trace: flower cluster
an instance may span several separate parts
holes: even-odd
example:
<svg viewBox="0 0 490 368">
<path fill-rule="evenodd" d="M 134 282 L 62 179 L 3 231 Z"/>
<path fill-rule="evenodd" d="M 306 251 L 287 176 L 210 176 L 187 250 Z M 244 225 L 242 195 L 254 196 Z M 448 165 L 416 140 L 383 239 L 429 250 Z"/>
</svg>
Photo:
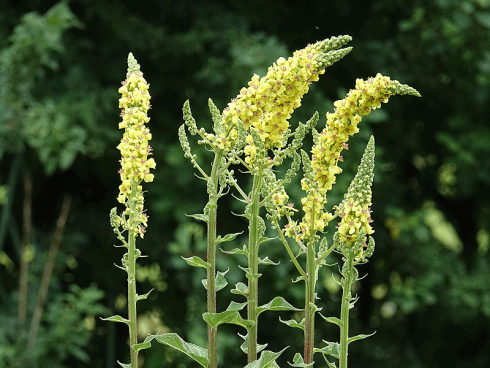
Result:
<svg viewBox="0 0 490 368">
<path fill-rule="evenodd" d="M 155 168 L 156 164 L 152 158 L 148 159 L 151 154 L 151 148 L 148 142 L 153 137 L 145 125 L 151 119 L 147 116 L 147 112 L 150 107 L 150 96 L 148 91 L 149 85 L 143 77 L 139 66 L 130 52 L 128 59 L 128 71 L 126 80 L 122 82 L 123 86 L 118 90 L 122 95 L 119 101 L 119 106 L 122 110 L 121 116 L 123 120 L 119 125 L 119 129 L 125 129 L 121 142 L 117 147 L 121 153 L 121 168 L 119 171 L 122 183 L 119 188 L 120 192 L 118 198 L 119 203 L 125 203 L 133 190 L 141 193 L 142 187 L 139 185 L 142 181 L 149 182 L 153 181 L 153 174 L 150 174 L 150 169 Z"/>
<path fill-rule="evenodd" d="M 258 133 L 266 149 L 279 148 L 284 146 L 286 136 L 289 130 L 289 120 L 293 111 L 301 105 L 301 98 L 309 89 L 309 85 L 319 79 L 319 75 L 324 73 L 326 67 L 343 57 L 349 52 L 350 48 L 336 50 L 350 40 L 350 36 L 341 36 L 319 42 L 297 51 L 289 59 L 279 58 L 268 70 L 267 75 L 261 78 L 257 75 L 254 75 L 247 88 L 242 88 L 239 95 L 228 104 L 223 113 L 223 122 L 227 130 L 218 137 L 209 134 L 208 139 L 215 142 L 221 148 L 230 149 L 236 140 L 238 132 L 238 119 L 242 121 L 248 131 L 252 126 Z M 257 152 L 252 137 L 247 139 L 248 144 L 245 148 L 246 161 L 250 163 Z"/>
<path fill-rule="evenodd" d="M 341 204 L 336 209 L 336 214 L 342 219 L 338 224 L 338 233 L 341 241 L 350 246 L 356 241 L 361 230 L 364 229 L 366 236 L 374 232 L 370 225 L 372 221 L 370 214 L 371 198 L 371 187 L 373 179 L 374 159 L 375 154 L 374 145 L 374 138 L 371 137 L 366 148 L 357 172 L 347 191 Z M 366 244 L 364 238 L 361 244 Z"/>
</svg>

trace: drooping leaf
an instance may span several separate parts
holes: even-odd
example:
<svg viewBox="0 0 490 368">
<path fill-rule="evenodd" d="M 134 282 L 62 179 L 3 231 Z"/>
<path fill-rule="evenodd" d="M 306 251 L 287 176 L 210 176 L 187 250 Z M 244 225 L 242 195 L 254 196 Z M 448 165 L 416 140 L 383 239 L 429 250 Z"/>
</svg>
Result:
<svg viewBox="0 0 490 368">
<path fill-rule="evenodd" d="M 376 332 L 376 331 L 371 334 L 362 334 L 351 337 L 347 340 L 347 343 L 350 344 L 352 342 L 363 339 L 373 336 Z"/>
<path fill-rule="evenodd" d="M 121 367 L 126 368 L 131 368 L 131 364 L 125 364 L 118 361 L 117 362 Z"/>
<path fill-rule="evenodd" d="M 258 314 L 259 314 L 267 310 L 272 311 L 283 311 L 287 310 L 294 311 L 300 311 L 303 309 L 299 309 L 294 307 L 285 300 L 285 299 L 281 297 L 277 297 L 268 303 L 257 308 L 257 310 Z"/>
<path fill-rule="evenodd" d="M 208 357 L 207 349 L 201 347 L 191 343 L 186 342 L 178 335 L 174 333 L 165 333 L 167 334 L 156 335 L 152 335 L 148 337 L 145 341 L 151 341 L 152 338 L 163 344 L 171 347 L 182 352 L 190 357 L 204 367 L 207 367 L 208 363 Z"/>
<path fill-rule="evenodd" d="M 210 267 L 211 269 L 211 265 L 197 256 L 193 256 L 188 258 L 182 257 L 190 266 L 197 267 L 202 267 L 206 269 L 207 271 Z"/>
<path fill-rule="evenodd" d="M 238 334 L 244 341 L 240 347 L 241 350 L 246 354 L 248 354 L 248 334 L 245 335 L 245 336 Z M 256 352 L 258 353 L 262 351 L 263 349 L 267 347 L 268 344 L 257 344 Z"/>
<path fill-rule="evenodd" d="M 304 332 L 305 326 L 305 319 L 303 318 L 301 322 L 298 323 L 297 321 L 293 320 L 289 320 L 283 321 L 279 316 L 279 321 L 285 324 L 290 327 L 299 328 L 303 330 Z"/>
<path fill-rule="evenodd" d="M 117 322 L 121 322 L 126 324 L 129 325 L 129 320 L 122 317 L 118 315 L 117 315 L 106 318 L 102 318 L 102 320 L 106 321 Z"/>
<path fill-rule="evenodd" d="M 261 354 L 260 358 L 253 362 L 246 365 L 245 368 L 267 368 L 271 366 L 287 347 L 285 348 L 279 352 L 275 353 L 267 350 L 264 350 Z"/>
<path fill-rule="evenodd" d="M 342 327 L 342 322 L 339 318 L 333 317 L 327 317 L 323 316 L 320 312 L 320 316 L 325 320 L 330 323 L 331 323 L 338 325 L 341 329 Z"/>
</svg>

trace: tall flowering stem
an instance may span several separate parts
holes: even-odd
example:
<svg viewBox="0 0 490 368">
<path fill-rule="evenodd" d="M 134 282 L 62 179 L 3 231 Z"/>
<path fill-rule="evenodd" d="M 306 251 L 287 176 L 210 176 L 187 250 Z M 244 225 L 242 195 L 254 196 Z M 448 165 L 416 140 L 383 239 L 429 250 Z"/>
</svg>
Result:
<svg viewBox="0 0 490 368">
<path fill-rule="evenodd" d="M 137 333 L 137 310 L 136 305 L 138 300 L 146 299 L 149 294 L 138 295 L 136 289 L 136 261 L 142 254 L 136 247 L 136 241 L 137 237 L 143 238 L 146 230 L 148 217 L 144 211 L 144 198 L 141 183 L 153 181 L 153 176 L 150 172 L 156 165 L 154 160 L 148 157 L 151 153 L 151 148 L 148 142 L 152 137 L 145 124 L 150 120 L 146 113 L 150 107 L 150 96 L 148 90 L 149 85 L 145 80 L 138 64 L 131 53 L 128 57 L 128 70 L 127 77 L 119 91 L 122 95 L 119 101 L 119 106 L 122 110 L 119 128 L 125 130 L 121 142 L 117 147 L 121 154 L 121 168 L 119 172 L 122 182 L 117 200 L 127 207 L 119 217 L 115 208 L 110 212 L 111 224 L 118 238 L 127 251 L 122 260 L 122 269 L 128 273 L 128 320 L 118 316 L 108 317 L 107 320 L 126 323 L 129 327 L 130 365 L 119 364 L 124 367 L 138 368 L 138 351 L 145 348 L 149 347 L 149 343 L 138 344 Z"/>
</svg>

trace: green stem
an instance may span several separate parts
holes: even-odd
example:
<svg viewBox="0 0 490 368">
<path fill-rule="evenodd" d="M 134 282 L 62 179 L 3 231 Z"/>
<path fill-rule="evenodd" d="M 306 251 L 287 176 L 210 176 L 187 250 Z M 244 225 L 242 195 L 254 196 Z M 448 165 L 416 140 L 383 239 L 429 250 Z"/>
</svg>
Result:
<svg viewBox="0 0 490 368">
<path fill-rule="evenodd" d="M 306 365 L 313 363 L 314 337 L 315 298 L 315 286 L 317 277 L 316 276 L 317 270 L 315 262 L 316 253 L 315 248 L 315 213 L 313 209 L 311 228 L 311 234 L 310 239 L 307 245 L 307 261 L 306 270 L 307 268 L 305 291 L 305 326 L 304 349 L 304 362 Z"/>
<path fill-rule="evenodd" d="M 215 278 L 216 270 L 216 234 L 217 212 L 218 188 L 218 172 L 223 155 L 223 151 L 221 150 L 215 154 L 215 158 L 212 166 L 212 170 L 210 179 L 213 184 L 213 192 L 209 193 L 207 233 L 207 261 L 211 266 L 207 271 L 207 313 L 216 313 L 216 282 Z M 216 368 L 217 364 L 217 328 L 208 325 L 207 334 L 208 332 L 208 368 Z"/>
<path fill-rule="evenodd" d="M 128 273 L 128 309 L 129 321 L 130 339 L 129 343 L 130 347 L 131 364 L 131 368 L 138 368 L 138 353 L 132 347 L 138 343 L 137 338 L 137 315 L 136 304 L 137 300 L 136 285 L 136 236 L 134 226 L 134 224 L 137 220 L 137 202 L 136 198 L 137 188 L 137 184 L 133 179 L 131 187 L 131 194 L 129 200 L 130 207 L 129 224 L 130 224 L 128 234 L 129 241 L 127 273 Z"/>
<path fill-rule="evenodd" d="M 341 311 L 341 324 L 340 331 L 341 329 L 340 338 L 340 357 L 339 368 L 347 368 L 347 367 L 349 328 L 349 316 L 350 304 L 352 300 L 351 289 L 352 283 L 356 280 L 353 280 L 354 256 L 353 247 L 349 248 L 349 249 L 345 259 L 346 264 L 343 271 L 343 276 L 342 285 L 343 289 Z"/>
<path fill-rule="evenodd" d="M 247 319 L 253 322 L 253 324 L 248 331 L 248 363 L 254 362 L 257 358 L 257 335 L 258 315 L 257 311 L 258 303 L 258 248 L 259 245 L 258 230 L 259 221 L 258 221 L 260 205 L 260 190 L 262 178 L 262 167 L 257 174 L 254 175 L 251 197 L 251 215 L 249 227 L 249 235 L 248 264 L 251 272 L 251 276 L 248 281 L 249 293 L 247 309 Z"/>
</svg>

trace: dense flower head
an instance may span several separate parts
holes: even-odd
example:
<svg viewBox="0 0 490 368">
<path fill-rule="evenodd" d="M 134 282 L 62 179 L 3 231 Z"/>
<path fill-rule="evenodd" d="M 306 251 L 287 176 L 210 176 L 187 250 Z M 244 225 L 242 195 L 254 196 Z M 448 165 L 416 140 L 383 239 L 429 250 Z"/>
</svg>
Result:
<svg viewBox="0 0 490 368">
<path fill-rule="evenodd" d="M 357 173 L 350 185 L 341 204 L 336 209 L 336 213 L 341 219 L 338 225 L 338 232 L 341 241 L 350 246 L 355 243 L 362 228 L 365 230 L 366 235 L 372 234 L 374 231 L 371 227 L 370 223 L 372 223 L 370 205 L 371 207 L 371 187 L 373 179 L 374 159 L 375 152 L 374 149 L 374 138 L 371 137 L 363 156 Z M 365 243 L 364 238 L 362 243 Z"/>
<path fill-rule="evenodd" d="M 238 129 L 238 120 L 240 119 L 248 130 L 253 127 L 258 133 L 266 149 L 279 148 L 285 144 L 285 136 L 289 131 L 289 120 L 294 110 L 300 106 L 303 95 L 308 92 L 310 84 L 318 80 L 320 74 L 324 73 L 326 66 L 330 65 L 348 53 L 350 49 L 335 50 L 350 40 L 350 36 L 341 36 L 309 45 L 305 48 L 297 51 L 287 60 L 281 57 L 273 65 L 269 67 L 267 75 L 261 78 L 257 75 L 253 76 L 247 88 L 243 87 L 238 96 L 231 101 L 223 112 L 223 121 L 226 128 L 226 133 L 219 137 L 209 136 L 211 141 L 215 140 L 221 148 L 230 149 L 236 140 Z M 246 161 L 250 163 L 251 159 L 257 151 L 253 141 L 249 138 L 245 153 L 247 157 Z"/>
<path fill-rule="evenodd" d="M 147 111 L 151 107 L 150 102 L 149 85 L 143 77 L 139 66 L 130 52 L 128 59 L 128 70 L 127 77 L 119 91 L 122 95 L 119 101 L 119 106 L 122 110 L 121 116 L 123 121 L 119 123 L 119 128 L 125 130 L 120 143 L 117 147 L 121 153 L 121 168 L 119 171 L 122 183 L 119 188 L 120 192 L 118 198 L 119 203 L 125 203 L 131 192 L 135 188 L 140 192 L 142 187 L 139 185 L 142 181 L 149 182 L 153 181 L 153 174 L 150 174 L 150 169 L 154 169 L 156 165 L 153 158 L 148 158 L 151 153 L 151 148 L 148 143 L 152 136 L 145 124 L 151 119 L 147 116 Z M 136 185 L 132 185 L 133 181 Z"/>
</svg>

